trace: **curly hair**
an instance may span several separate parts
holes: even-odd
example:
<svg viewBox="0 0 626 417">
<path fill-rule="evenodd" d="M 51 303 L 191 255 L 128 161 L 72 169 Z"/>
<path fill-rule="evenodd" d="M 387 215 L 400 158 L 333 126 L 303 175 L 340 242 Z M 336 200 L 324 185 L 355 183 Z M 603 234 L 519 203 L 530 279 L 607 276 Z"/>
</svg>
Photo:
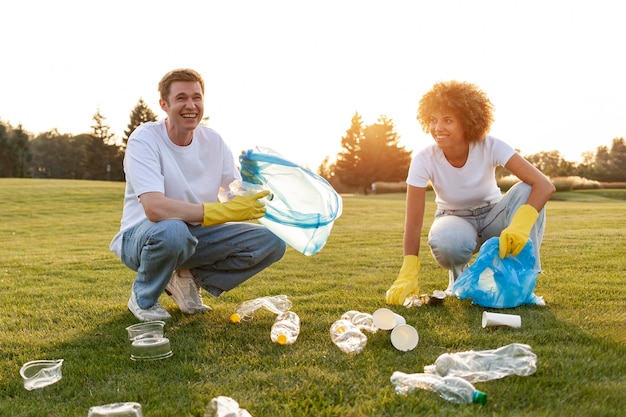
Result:
<svg viewBox="0 0 626 417">
<path fill-rule="evenodd" d="M 455 114 L 461 121 L 468 142 L 478 142 L 484 139 L 488 132 L 494 119 L 493 114 L 494 106 L 484 92 L 473 83 L 453 81 L 438 82 L 420 100 L 418 109 L 417 118 L 424 132 L 430 133 L 430 118 L 432 113 L 436 111 L 447 110 Z"/>
<path fill-rule="evenodd" d="M 200 83 L 202 94 L 204 94 L 204 81 L 202 77 L 199 73 L 194 70 L 185 68 L 179 68 L 171 71 L 164 75 L 158 85 L 158 90 L 160 94 L 160 97 L 162 100 L 167 102 L 170 92 L 171 84 L 176 81 L 187 81 L 196 82 Z"/>
</svg>

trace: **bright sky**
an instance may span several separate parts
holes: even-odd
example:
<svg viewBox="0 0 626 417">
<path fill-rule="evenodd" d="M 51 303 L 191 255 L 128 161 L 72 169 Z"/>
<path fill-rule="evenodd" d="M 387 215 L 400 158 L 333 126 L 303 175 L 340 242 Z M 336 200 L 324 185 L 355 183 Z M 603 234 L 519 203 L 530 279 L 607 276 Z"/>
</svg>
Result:
<svg viewBox="0 0 626 417">
<path fill-rule="evenodd" d="M 0 119 L 36 134 L 56 128 L 62 133 L 77 134 L 91 132 L 92 118 L 99 107 L 112 131 L 121 139 L 140 96 L 159 117 L 165 117 L 158 104 L 157 83 L 165 72 L 182 66 L 197 69 L 206 79 L 205 103 L 210 125 L 220 133 L 236 153 L 258 145 L 268 147 L 315 171 L 326 155 L 333 159 L 355 112 L 359 112 L 367 126 L 383 114 L 393 120 L 404 147 L 415 151 L 433 142 L 420 128 L 415 118 L 419 98 L 437 81 L 452 79 L 474 82 L 486 91 L 497 109 L 492 133 L 527 155 L 557 149 L 568 161 L 578 161 L 583 152 L 610 145 L 614 137 L 626 137 L 626 31 L 622 2 L 613 0 L 329 0 L 223 0 L 187 0 L 183 2 L 156 0 L 23 0 L 6 2 L 2 7 L 0 85 Z"/>
</svg>

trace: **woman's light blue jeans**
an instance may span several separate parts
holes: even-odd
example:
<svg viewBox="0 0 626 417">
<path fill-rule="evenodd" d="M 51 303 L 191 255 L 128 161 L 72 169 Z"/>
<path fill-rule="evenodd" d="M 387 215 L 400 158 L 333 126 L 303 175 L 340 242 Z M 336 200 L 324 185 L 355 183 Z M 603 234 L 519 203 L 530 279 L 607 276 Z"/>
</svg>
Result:
<svg viewBox="0 0 626 417">
<path fill-rule="evenodd" d="M 155 304 L 169 282 L 173 271 L 179 269 L 190 269 L 197 283 L 209 293 L 217 297 L 224 291 L 230 290 L 282 258 L 286 249 L 285 243 L 262 225 L 250 223 L 228 223 L 207 227 L 193 226 L 179 220 L 166 220 L 154 223 L 146 219 L 124 232 L 122 246 L 122 262 L 137 273 L 133 286 L 138 305 L 144 309 L 149 308 Z"/>
<path fill-rule="evenodd" d="M 525 204 L 532 188 L 527 184 L 521 182 L 514 185 L 499 201 L 492 204 L 487 204 L 466 210 L 436 210 L 435 218 L 429 232 L 428 241 L 432 255 L 441 267 L 450 270 L 450 286 L 466 267 L 473 255 L 479 251 L 481 245 L 490 238 L 497 236 L 509 225 L 514 214 L 521 205 Z M 541 267 L 539 252 L 545 228 L 545 207 L 540 213 L 530 233 L 529 238 L 533 243 L 536 262 L 534 267 L 540 271 Z"/>
</svg>

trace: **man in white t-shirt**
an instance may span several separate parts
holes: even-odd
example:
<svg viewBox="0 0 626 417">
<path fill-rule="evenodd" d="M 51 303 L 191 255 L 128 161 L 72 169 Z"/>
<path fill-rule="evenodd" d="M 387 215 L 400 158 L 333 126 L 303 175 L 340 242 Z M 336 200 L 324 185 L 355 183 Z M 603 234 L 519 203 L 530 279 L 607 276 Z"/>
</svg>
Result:
<svg viewBox="0 0 626 417">
<path fill-rule="evenodd" d="M 249 196 L 233 196 L 229 189 L 230 182 L 241 179 L 231 150 L 213 129 L 200 125 L 204 109 L 204 80 L 195 70 L 177 69 L 166 74 L 159 83 L 160 105 L 168 117 L 162 121 L 144 123 L 133 132 L 128 141 L 124 161 L 126 187 L 121 227 L 109 247 L 128 267 L 137 272 L 127 307 L 140 320 L 162 320 L 172 317 L 157 301 L 164 290 L 174 299 L 183 312 L 191 314 L 211 310 L 201 300 L 200 287 L 216 297 L 238 285 L 283 257 L 286 244 L 262 225 L 247 221 L 264 217 L 266 207 L 261 199 L 270 193 L 265 191 Z"/>
</svg>

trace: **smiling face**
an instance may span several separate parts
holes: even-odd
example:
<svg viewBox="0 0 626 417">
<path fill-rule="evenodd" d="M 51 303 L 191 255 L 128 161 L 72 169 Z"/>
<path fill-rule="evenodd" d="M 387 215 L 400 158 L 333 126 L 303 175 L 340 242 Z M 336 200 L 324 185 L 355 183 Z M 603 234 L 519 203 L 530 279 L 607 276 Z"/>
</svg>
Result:
<svg viewBox="0 0 626 417">
<path fill-rule="evenodd" d="M 465 149 L 467 145 L 464 128 L 459 118 L 454 113 L 449 110 L 441 110 L 437 111 L 433 111 L 430 116 L 430 133 L 435 140 L 440 149 L 450 149 L 461 148 Z"/>
<path fill-rule="evenodd" d="M 193 131 L 201 122 L 203 116 L 204 106 L 202 88 L 200 82 L 190 81 L 175 81 L 171 84 L 169 94 L 167 100 L 160 100 L 160 105 L 163 111 L 167 112 L 167 125 L 170 138 L 176 143 L 180 145 L 187 145 L 191 140 Z"/>
</svg>

